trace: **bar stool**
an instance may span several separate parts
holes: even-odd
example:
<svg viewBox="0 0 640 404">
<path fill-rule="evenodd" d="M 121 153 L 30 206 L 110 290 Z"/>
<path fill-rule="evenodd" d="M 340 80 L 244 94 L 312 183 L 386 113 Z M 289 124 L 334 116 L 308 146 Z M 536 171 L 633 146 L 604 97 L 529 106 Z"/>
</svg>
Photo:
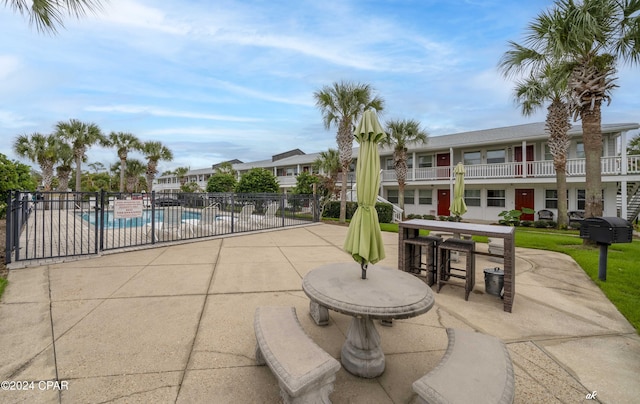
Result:
<svg viewBox="0 0 640 404">
<path fill-rule="evenodd" d="M 405 265 L 405 270 L 417 276 L 421 276 L 423 270 L 425 272 L 426 283 L 430 286 L 436 282 L 437 278 L 437 253 L 438 245 L 442 242 L 442 238 L 437 236 L 418 236 L 420 237 L 410 238 L 403 241 L 407 248 L 408 254 L 408 261 Z"/>
<path fill-rule="evenodd" d="M 443 284 L 450 284 L 458 286 L 463 286 L 458 282 L 451 282 L 450 278 L 465 279 L 464 289 L 465 287 L 465 300 L 468 300 L 469 293 L 472 291 L 475 284 L 475 241 L 471 240 L 466 240 L 454 238 L 450 238 L 439 244 L 438 248 L 439 262 L 439 273 L 437 278 L 438 288 L 438 293 Z M 452 252 L 462 253 L 466 254 L 466 263 L 465 268 L 457 268 L 452 266 Z"/>
</svg>

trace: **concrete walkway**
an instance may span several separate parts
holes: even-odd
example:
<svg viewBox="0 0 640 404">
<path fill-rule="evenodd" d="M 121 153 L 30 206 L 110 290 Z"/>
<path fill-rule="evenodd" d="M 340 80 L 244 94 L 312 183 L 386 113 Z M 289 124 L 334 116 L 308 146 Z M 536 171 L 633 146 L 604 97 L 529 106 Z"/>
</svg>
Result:
<svg viewBox="0 0 640 404">
<path fill-rule="evenodd" d="M 309 270 L 326 263 L 352 261 L 342 249 L 347 227 L 318 224 L 301 227 L 109 255 L 59 264 L 12 270 L 0 308 L 0 380 L 34 382 L 21 391 L 0 391 L 0 402 L 61 403 L 279 403 L 279 386 L 268 368 L 255 366 L 253 317 L 257 305 L 293 305 L 304 328 L 321 347 L 338 359 L 350 318 L 331 311 L 329 326 L 316 327 L 308 314 L 309 301 L 301 289 L 301 279 Z M 590 393 L 598 402 L 625 403 L 640 401 L 640 337 L 573 260 L 565 255 L 537 250 L 517 249 L 516 297 L 512 314 L 503 312 L 501 299 L 484 293 L 483 269 L 497 265 L 478 257 L 476 288 L 465 303 L 463 289 L 446 285 L 436 297 L 434 309 L 416 318 L 395 321 L 393 327 L 378 327 L 388 366 L 382 376 L 368 381 L 339 370 L 332 399 L 334 403 L 407 403 L 414 397 L 410 384 L 437 365 L 447 347 L 446 326 L 473 329 L 502 338 L 507 343 L 515 366 L 517 403 L 582 403 Z M 383 233 L 387 257 L 380 265 L 397 268 L 397 234 Z"/>
</svg>

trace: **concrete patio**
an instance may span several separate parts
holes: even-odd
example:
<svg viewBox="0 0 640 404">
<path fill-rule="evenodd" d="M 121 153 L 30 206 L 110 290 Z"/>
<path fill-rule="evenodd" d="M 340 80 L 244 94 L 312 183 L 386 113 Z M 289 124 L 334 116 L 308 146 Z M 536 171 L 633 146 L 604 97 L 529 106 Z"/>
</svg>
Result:
<svg viewBox="0 0 640 404">
<path fill-rule="evenodd" d="M 349 262 L 353 259 L 341 250 L 347 228 L 339 225 L 318 224 L 115 254 L 57 264 L 10 270 L 8 287 L 0 304 L 0 381 L 35 381 L 33 390 L 0 391 L 0 403 L 65 403 L 280 403 L 278 384 L 268 368 L 255 366 L 253 319 L 255 308 L 262 305 L 294 305 L 304 329 L 325 350 L 338 359 L 350 318 L 330 311 L 330 325 L 318 328 L 308 314 L 309 301 L 301 288 L 301 279 L 311 269 L 331 262 Z M 574 403 L 586 401 L 588 395 L 603 403 L 628 403 L 640 400 L 640 336 L 569 256 L 550 252 L 517 248 L 516 295 L 512 313 L 503 312 L 500 298 L 484 293 L 483 269 L 497 265 L 478 256 L 476 288 L 465 302 L 463 289 L 446 285 L 435 297 L 435 307 L 426 314 L 410 319 L 394 321 L 393 327 L 378 327 L 388 366 L 378 379 L 361 379 L 340 369 L 331 398 L 334 403 L 408 403 L 414 396 L 410 384 L 436 366 L 447 346 L 446 326 L 471 329 L 496 336 L 506 341 L 516 372 L 516 403 Z M 380 265 L 397 268 L 397 234 L 383 233 L 387 257 Z M 62 391 L 37 383 L 46 380 L 66 382 Z"/>
</svg>

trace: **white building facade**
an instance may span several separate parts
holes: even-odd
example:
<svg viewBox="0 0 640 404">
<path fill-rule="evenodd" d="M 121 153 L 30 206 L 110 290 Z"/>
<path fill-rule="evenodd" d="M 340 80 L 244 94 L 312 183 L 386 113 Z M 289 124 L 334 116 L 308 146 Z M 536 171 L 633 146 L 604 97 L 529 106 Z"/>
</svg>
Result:
<svg viewBox="0 0 640 404">
<path fill-rule="evenodd" d="M 430 137 L 425 145 L 413 145 L 409 147 L 409 169 L 405 189 L 405 214 L 448 216 L 453 194 L 453 168 L 459 161 L 465 165 L 465 201 L 469 210 L 463 217 L 468 220 L 497 221 L 501 211 L 527 207 L 538 211 L 544 209 L 552 211 L 557 221 L 557 199 L 555 171 L 547 143 L 544 123 L 529 124 Z M 640 155 L 627 156 L 626 149 L 629 132 L 640 128 L 639 124 L 602 124 L 603 144 L 602 173 L 604 216 L 617 216 L 632 220 L 637 216 L 640 209 Z M 319 153 L 305 154 L 298 149 L 274 156 L 269 160 L 232 164 L 239 175 L 255 167 L 272 170 L 284 192 L 296 186 L 296 174 L 310 170 Z M 585 166 L 584 149 L 580 124 L 569 130 L 570 145 L 567 163 L 568 211 L 583 210 L 585 205 Z M 395 205 L 398 200 L 398 186 L 393 166 L 392 149 L 380 148 L 382 173 L 380 196 Z M 181 182 L 173 176 L 158 177 L 153 188 L 156 192 L 179 192 Z M 208 179 L 214 172 L 213 168 L 191 170 L 187 175 L 187 182 L 196 182 L 204 191 Z M 522 216 L 522 220 L 538 220 L 537 215 Z M 350 173 L 350 184 L 355 177 Z M 357 148 L 353 153 L 357 159 Z"/>
</svg>

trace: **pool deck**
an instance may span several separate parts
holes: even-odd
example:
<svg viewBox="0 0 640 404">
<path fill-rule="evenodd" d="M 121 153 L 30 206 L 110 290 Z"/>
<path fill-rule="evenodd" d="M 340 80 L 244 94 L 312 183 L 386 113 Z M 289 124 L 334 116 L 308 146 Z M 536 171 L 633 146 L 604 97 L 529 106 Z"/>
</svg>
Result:
<svg viewBox="0 0 640 404">
<path fill-rule="evenodd" d="M 303 276 L 315 267 L 330 263 L 353 261 L 342 249 L 347 227 L 337 225 L 313 224 L 287 229 L 242 234 L 70 261 L 10 270 L 8 285 L 0 305 L 0 381 L 34 381 L 33 388 L 22 391 L 0 391 L 0 403 L 64 403 L 123 402 L 159 403 L 280 403 L 278 384 L 268 368 L 255 365 L 253 319 L 255 308 L 264 305 L 294 306 L 304 330 L 324 349 L 338 360 L 351 317 L 330 311 L 329 325 L 318 328 L 308 314 L 309 300 L 300 287 Z M 447 347 L 446 327 L 456 327 L 494 335 L 505 341 L 514 364 L 516 383 L 515 403 L 579 403 L 595 396 L 594 403 L 636 403 L 640 395 L 640 336 L 570 257 L 547 251 L 516 248 L 516 295 L 512 313 L 503 312 L 501 299 L 484 291 L 483 270 L 498 265 L 478 256 L 476 286 L 466 302 L 462 288 L 446 286 L 435 297 L 435 306 L 428 312 L 415 318 L 394 321 L 393 327 L 377 327 L 386 357 L 386 371 L 375 379 L 362 379 L 340 369 L 331 398 L 334 403 L 408 403 L 415 397 L 410 384 L 435 367 Z M 398 234 L 382 233 L 387 257 L 379 265 L 397 267 Z"/>
</svg>

